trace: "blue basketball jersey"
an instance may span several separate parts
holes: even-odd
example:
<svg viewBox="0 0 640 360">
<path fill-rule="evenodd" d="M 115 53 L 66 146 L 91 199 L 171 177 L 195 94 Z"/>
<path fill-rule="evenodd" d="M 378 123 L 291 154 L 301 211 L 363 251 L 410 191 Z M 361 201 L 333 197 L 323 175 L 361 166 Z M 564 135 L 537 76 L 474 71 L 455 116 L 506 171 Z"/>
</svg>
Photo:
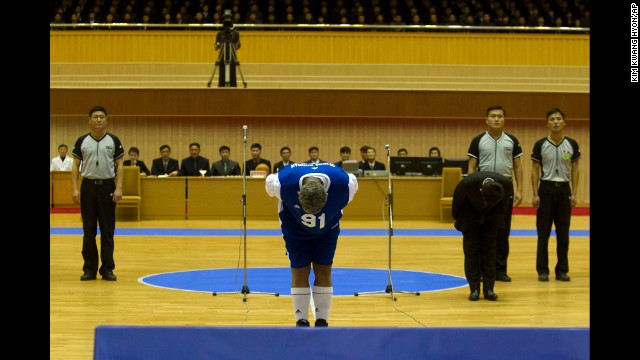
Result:
<svg viewBox="0 0 640 360">
<path fill-rule="evenodd" d="M 349 176 L 343 169 L 331 163 L 312 164 L 302 163 L 295 163 L 280 170 L 277 174 L 280 185 L 280 196 L 282 203 L 282 209 L 279 215 L 282 225 L 283 232 L 288 232 L 296 234 L 322 234 L 338 226 L 342 215 L 342 209 L 349 203 Z M 328 194 L 326 204 L 318 214 L 306 214 L 299 203 L 298 194 L 302 177 L 311 174 L 325 174 L 329 179 L 328 185 L 323 177 Z"/>
</svg>

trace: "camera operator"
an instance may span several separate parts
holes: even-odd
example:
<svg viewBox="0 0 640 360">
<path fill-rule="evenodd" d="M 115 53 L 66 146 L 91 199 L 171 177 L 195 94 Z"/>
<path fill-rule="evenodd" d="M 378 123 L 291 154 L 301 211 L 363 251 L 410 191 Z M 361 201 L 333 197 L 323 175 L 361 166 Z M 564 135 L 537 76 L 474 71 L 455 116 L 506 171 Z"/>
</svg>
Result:
<svg viewBox="0 0 640 360">
<path fill-rule="evenodd" d="M 223 29 L 217 33 L 215 46 L 215 50 L 220 50 L 219 61 L 220 70 L 219 83 L 218 87 L 237 87 L 236 74 L 237 57 L 234 51 L 241 47 L 240 38 L 238 31 L 234 29 L 231 10 L 228 9 L 223 12 Z"/>
</svg>

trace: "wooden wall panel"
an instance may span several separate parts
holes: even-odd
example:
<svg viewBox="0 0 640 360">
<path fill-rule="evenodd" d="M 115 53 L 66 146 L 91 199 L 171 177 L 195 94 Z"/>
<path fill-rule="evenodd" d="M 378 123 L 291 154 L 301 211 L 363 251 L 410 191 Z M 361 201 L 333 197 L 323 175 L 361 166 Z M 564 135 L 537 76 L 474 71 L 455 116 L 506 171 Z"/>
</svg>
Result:
<svg viewBox="0 0 640 360">
<path fill-rule="evenodd" d="M 298 31 L 247 31 L 240 29 L 242 46 L 238 53 L 239 60 L 246 63 L 300 63 L 341 64 L 450 64 L 505 65 L 572 66 L 589 66 L 590 34 L 535 34 L 448 32 L 366 32 L 354 31 L 320 32 Z M 153 30 L 139 31 L 133 30 L 105 31 L 80 30 L 72 31 L 50 31 L 50 63 L 80 62 L 158 62 L 213 62 L 217 55 L 213 47 L 217 30 L 212 27 L 211 31 L 171 31 Z"/>
<path fill-rule="evenodd" d="M 571 119 L 586 121 L 590 120 L 590 93 L 556 93 L 481 91 L 350 90 L 282 89 L 205 88 L 201 89 L 50 89 L 50 115 L 77 115 L 88 116 L 87 110 L 96 104 L 103 104 L 112 116 L 155 115 L 160 122 L 163 117 L 177 116 L 222 117 L 251 117 L 270 116 L 293 117 L 299 116 L 312 117 L 339 117 L 404 118 L 476 118 L 484 115 L 487 107 L 494 104 L 500 104 L 507 109 L 507 117 L 535 120 L 545 116 L 547 108 L 560 106 Z"/>
<path fill-rule="evenodd" d="M 65 143 L 71 147 L 79 135 L 88 132 L 88 110 L 95 102 L 105 105 L 110 112 L 108 129 L 119 137 L 126 148 L 134 145 L 140 148 L 142 160 L 150 165 L 153 158 L 159 157 L 159 145 L 168 144 L 172 147 L 172 157 L 178 159 L 187 158 L 189 142 L 200 142 L 202 149 L 201 154 L 213 161 L 219 160 L 218 147 L 224 144 L 230 146 L 232 159 L 241 161 L 243 157 L 242 125 L 248 125 L 246 157 L 250 157 L 250 143 L 257 142 L 263 145 L 263 157 L 275 162 L 280 160 L 279 152 L 280 146 L 289 145 L 292 149 L 292 160 L 303 161 L 308 158 L 307 150 L 311 145 L 319 146 L 322 160 L 339 161 L 339 148 L 344 145 L 352 147 L 352 159 L 359 159 L 359 147 L 365 144 L 376 147 L 379 161 L 386 162 L 385 144 L 391 145 L 393 156 L 400 147 L 408 148 L 410 155 L 425 156 L 430 146 L 439 146 L 446 157 L 465 157 L 471 139 L 486 129 L 484 117 L 486 108 L 499 98 L 507 110 L 506 130 L 516 136 L 523 146 L 524 182 L 524 202 L 530 204 L 532 195 L 529 177 L 531 168 L 530 153 L 535 141 L 547 134 L 545 114 L 554 97 L 550 94 L 537 94 L 528 98 L 517 94 L 499 94 L 475 93 L 464 94 L 440 92 L 416 94 L 409 92 L 388 92 L 382 96 L 376 92 L 362 91 L 358 93 L 347 92 L 348 101 L 344 101 L 343 91 L 312 92 L 307 96 L 294 96 L 288 91 L 270 91 L 274 96 L 261 95 L 240 102 L 247 106 L 235 108 L 242 113 L 256 111 L 255 115 L 240 115 L 212 114 L 211 103 L 221 104 L 230 97 L 223 91 L 169 91 L 165 93 L 145 90 L 116 92 L 103 90 L 86 90 L 84 96 L 76 91 L 52 91 L 50 126 L 50 159 L 56 155 L 58 143 Z M 566 134 L 579 142 L 582 153 L 579 204 L 589 204 L 589 170 L 590 151 L 588 109 L 581 109 L 588 96 L 575 96 L 564 94 L 554 98 L 559 102 L 553 103 L 567 112 Z M 299 115 L 276 114 L 283 111 L 274 102 L 284 107 L 286 95 L 290 95 L 290 102 L 302 101 L 314 105 L 305 107 L 298 104 Z M 393 109 L 398 115 L 363 116 L 374 112 L 370 108 L 378 109 L 384 114 Z M 334 110 L 328 110 L 316 103 L 326 106 L 340 106 L 345 115 L 333 115 Z M 575 118 L 575 110 L 580 109 L 586 118 Z M 578 99 L 577 103 L 563 103 L 560 99 Z M 221 97 L 208 102 L 203 100 L 206 96 Z M 229 106 L 219 111 L 230 114 Z M 431 99 L 420 104 L 419 98 Z"/>
<path fill-rule="evenodd" d="M 153 117 L 111 117 L 109 127 L 110 131 L 119 136 L 125 147 L 136 146 L 141 149 L 141 159 L 150 165 L 153 158 L 159 157 L 159 146 L 166 143 L 172 147 L 173 158 L 181 159 L 188 156 L 188 143 L 199 142 L 202 148 L 201 154 L 213 161 L 219 160 L 218 147 L 223 144 L 231 146 L 233 159 L 239 160 L 243 159 L 242 124 L 248 124 L 247 157 L 251 156 L 249 145 L 255 141 L 263 145 L 263 157 L 274 162 L 279 160 L 279 147 L 286 145 L 292 147 L 292 160 L 301 161 L 308 159 L 307 148 L 313 145 L 318 146 L 322 160 L 339 161 L 339 148 L 344 145 L 352 147 L 352 158 L 358 159 L 358 150 L 361 145 L 367 144 L 376 148 L 379 160 L 386 163 L 385 145 L 390 144 L 393 156 L 400 147 L 408 148 L 410 155 L 425 156 L 430 146 L 439 146 L 446 157 L 465 157 L 471 138 L 485 130 L 484 119 L 442 119 L 438 120 L 408 119 L 330 118 L 262 118 L 245 121 L 237 118 L 206 120 L 202 118 L 165 118 L 160 122 Z M 517 136 L 523 147 L 524 182 L 525 190 L 524 195 L 525 203 L 531 203 L 531 194 L 529 180 L 531 165 L 530 154 L 534 141 L 546 135 L 546 128 L 543 121 L 536 122 L 518 119 L 507 119 L 507 131 Z M 567 134 L 579 141 L 583 156 L 579 203 L 589 203 L 589 123 L 568 119 Z M 59 138 L 70 144 L 81 134 L 88 131 L 84 118 L 58 118 L 52 123 L 51 140 L 52 158 Z"/>
</svg>

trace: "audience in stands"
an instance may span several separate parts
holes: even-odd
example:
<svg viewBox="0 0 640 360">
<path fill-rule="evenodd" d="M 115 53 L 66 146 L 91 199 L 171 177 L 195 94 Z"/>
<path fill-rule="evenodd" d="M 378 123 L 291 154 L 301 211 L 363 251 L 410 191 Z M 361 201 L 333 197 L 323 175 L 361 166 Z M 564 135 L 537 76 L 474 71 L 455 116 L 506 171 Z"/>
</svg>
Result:
<svg viewBox="0 0 640 360">
<path fill-rule="evenodd" d="M 491 26 L 505 26 L 507 16 L 510 26 L 541 26 L 538 18 L 543 17 L 545 26 L 590 27 L 589 0 L 558 1 L 548 0 L 515 1 L 500 1 L 496 0 L 480 1 L 466 0 L 456 1 L 440 0 L 406 1 L 388 0 L 352 1 L 332 0 L 309 1 L 275 0 L 264 1 L 252 0 L 139 0 L 51 0 L 50 5 L 50 22 L 56 24 L 77 23 L 105 23 L 109 14 L 115 23 L 139 23 L 146 16 L 148 23 L 166 24 L 167 14 L 179 24 L 204 24 L 219 23 L 224 9 L 232 9 L 234 24 L 315 24 L 321 22 L 327 24 L 395 25 L 414 24 L 441 25 L 445 24 Z"/>
</svg>

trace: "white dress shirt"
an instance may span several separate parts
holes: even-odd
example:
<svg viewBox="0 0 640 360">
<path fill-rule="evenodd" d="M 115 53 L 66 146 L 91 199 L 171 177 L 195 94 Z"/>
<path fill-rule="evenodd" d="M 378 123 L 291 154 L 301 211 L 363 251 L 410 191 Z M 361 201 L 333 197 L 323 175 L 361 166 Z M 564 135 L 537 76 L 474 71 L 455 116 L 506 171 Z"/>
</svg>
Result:
<svg viewBox="0 0 640 360">
<path fill-rule="evenodd" d="M 64 160 L 65 161 L 61 160 L 60 156 L 56 156 L 58 157 L 53 158 L 51 163 L 50 170 L 51 171 L 58 171 L 62 170 L 64 171 L 68 171 L 72 170 L 73 160 L 71 156 L 66 156 Z"/>
</svg>

